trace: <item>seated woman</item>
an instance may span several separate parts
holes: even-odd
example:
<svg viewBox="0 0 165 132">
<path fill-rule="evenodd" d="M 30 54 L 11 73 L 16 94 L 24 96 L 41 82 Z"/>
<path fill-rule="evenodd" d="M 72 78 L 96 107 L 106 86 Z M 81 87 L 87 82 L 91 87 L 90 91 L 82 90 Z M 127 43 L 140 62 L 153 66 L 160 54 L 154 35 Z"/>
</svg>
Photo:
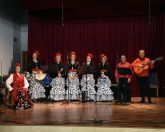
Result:
<svg viewBox="0 0 165 132">
<path fill-rule="evenodd" d="M 32 105 L 32 103 L 28 95 L 28 90 L 29 84 L 27 80 L 26 79 L 23 74 L 20 73 L 20 65 L 18 62 L 15 66 L 15 68 L 16 68 L 14 73 L 10 75 L 10 76 L 6 81 L 7 88 L 8 88 L 12 95 L 12 96 L 14 103 L 14 108 L 17 109 L 26 109 L 31 107 Z"/>
<path fill-rule="evenodd" d="M 85 100 L 94 100 L 95 98 L 96 91 L 95 90 L 95 82 L 94 77 L 96 73 L 96 70 L 94 64 L 92 62 L 93 55 L 90 53 L 88 53 L 86 57 L 86 61 L 87 62 L 83 63 L 81 70 L 82 77 L 81 82 L 81 89 L 82 87 L 81 91 L 84 92 L 85 92 Z"/>
<path fill-rule="evenodd" d="M 44 69 L 44 67 L 41 67 L 43 68 L 40 68 L 37 70 L 37 74 L 34 74 L 35 72 L 31 75 L 30 87 L 29 92 L 30 90 L 31 97 L 33 100 L 40 99 L 42 99 L 46 97 L 48 100 L 49 96 L 50 88 L 50 83 L 51 79 L 46 75 L 48 74 L 43 73 Z"/>
<path fill-rule="evenodd" d="M 68 76 L 66 81 L 67 89 L 66 91 L 67 99 L 72 100 L 77 100 L 80 96 L 79 80 L 78 73 L 79 75 L 79 62 L 76 61 L 76 54 L 74 51 L 70 53 L 70 56 L 67 69 Z M 69 97 L 68 95 L 69 92 Z"/>
<path fill-rule="evenodd" d="M 50 91 L 51 87 L 50 89 L 50 85 L 51 79 L 50 78 L 46 73 L 46 66 L 42 66 L 38 71 L 38 74 L 36 74 L 36 80 L 41 84 L 42 84 L 43 87 L 44 85 L 45 91 L 46 99 L 49 99 Z"/>
<path fill-rule="evenodd" d="M 64 76 L 65 72 L 64 63 L 61 62 L 61 60 L 62 54 L 60 53 L 56 53 L 55 58 L 55 62 L 51 65 L 50 70 L 50 75 L 53 79 L 51 83 L 49 84 L 53 87 L 52 88 L 50 92 L 50 97 L 51 99 L 57 101 L 66 99 L 65 98 L 65 81 Z"/>
</svg>

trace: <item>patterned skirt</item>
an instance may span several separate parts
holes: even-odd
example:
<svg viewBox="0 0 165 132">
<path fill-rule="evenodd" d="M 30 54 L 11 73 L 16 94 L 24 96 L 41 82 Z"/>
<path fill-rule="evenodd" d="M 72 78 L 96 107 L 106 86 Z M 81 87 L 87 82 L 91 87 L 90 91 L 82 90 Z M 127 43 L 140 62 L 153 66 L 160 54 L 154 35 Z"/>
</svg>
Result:
<svg viewBox="0 0 165 132">
<path fill-rule="evenodd" d="M 81 91 L 86 91 L 87 93 L 87 97 L 90 99 L 94 100 L 95 98 L 96 91 L 95 90 L 95 81 L 93 75 L 83 75 L 81 82 L 81 89 L 82 87 Z"/>
<path fill-rule="evenodd" d="M 100 87 L 99 86 L 97 93 L 97 101 L 112 101 L 114 99 L 113 94 L 113 93 L 109 87 L 105 85 L 104 85 Z"/>
<path fill-rule="evenodd" d="M 70 98 L 68 99 L 72 100 L 76 100 L 80 98 L 81 90 L 80 92 L 79 83 L 79 78 L 77 77 L 73 77 L 75 78 L 67 78 L 66 83 L 67 88 L 66 93 L 66 99 Z M 68 98 L 68 94 L 69 92 L 69 96 Z"/>
<path fill-rule="evenodd" d="M 17 101 L 15 103 L 15 109 L 19 110 L 31 108 L 32 106 L 32 102 L 29 95 L 29 93 L 28 91 L 26 95 L 23 94 L 23 91 L 19 90 L 17 92 Z"/>
<path fill-rule="evenodd" d="M 29 92 L 31 96 L 31 99 L 36 99 L 45 98 L 46 97 L 45 93 L 45 89 L 43 85 L 37 81 L 34 80 L 30 82 L 30 85 Z"/>
<path fill-rule="evenodd" d="M 58 77 L 54 78 L 50 84 L 52 87 L 51 91 L 50 92 L 50 98 L 53 100 L 59 101 L 60 100 L 64 100 L 65 98 L 65 79 L 61 77 Z"/>
<path fill-rule="evenodd" d="M 111 85 L 111 83 L 110 79 L 106 76 L 105 78 L 99 78 L 97 84 L 98 89 L 97 92 L 97 101 L 112 101 L 114 99 L 112 90 L 110 89 Z"/>
</svg>

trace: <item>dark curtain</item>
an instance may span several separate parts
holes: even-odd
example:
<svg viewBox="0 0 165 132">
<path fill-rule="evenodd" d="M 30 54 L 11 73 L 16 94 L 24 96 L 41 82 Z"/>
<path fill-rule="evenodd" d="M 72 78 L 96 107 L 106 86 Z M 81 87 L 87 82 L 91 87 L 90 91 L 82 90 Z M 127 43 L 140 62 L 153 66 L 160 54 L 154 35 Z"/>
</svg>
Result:
<svg viewBox="0 0 165 132">
<path fill-rule="evenodd" d="M 154 34 L 156 35 L 160 38 L 157 41 L 155 40 L 156 41 L 154 46 L 155 56 L 159 56 L 161 55 L 165 57 L 165 14 L 162 14 L 159 19 L 160 19 L 160 21 L 159 25 L 157 25 L 159 29 L 158 28 L 159 32 L 158 34 Z M 156 64 L 155 69 L 157 71 L 158 75 L 158 82 L 160 87 L 159 88 L 159 95 L 163 97 L 165 97 L 165 58 L 164 60 Z"/>
<path fill-rule="evenodd" d="M 87 53 L 90 52 L 94 54 L 94 63 L 97 65 L 99 61 L 99 56 L 101 53 L 105 53 L 111 66 L 111 78 L 114 84 L 115 81 L 114 76 L 114 72 L 116 64 L 117 59 L 120 58 L 120 55 L 125 54 L 127 57 L 128 62 L 132 62 L 136 58 L 138 57 L 138 49 L 145 49 L 148 57 L 154 58 L 158 56 L 164 55 L 164 48 L 165 38 L 164 40 L 165 32 L 165 16 L 153 16 L 151 25 L 148 21 L 148 17 L 143 16 L 125 17 L 119 17 L 84 19 L 80 19 L 64 20 L 64 26 L 62 26 L 61 21 L 56 19 L 53 15 L 44 15 L 38 14 L 31 12 L 29 15 L 29 45 L 28 49 L 30 54 L 35 50 L 39 50 L 40 54 L 40 59 L 44 61 L 47 65 L 53 61 L 53 54 L 56 52 L 62 52 L 63 56 L 63 61 L 66 62 L 66 58 L 70 51 L 74 50 L 77 54 L 77 58 L 79 62 L 83 62 Z M 135 82 L 133 78 L 132 89 L 133 96 L 138 96 L 138 89 L 136 81 Z M 165 79 L 161 72 L 165 70 L 162 69 L 158 71 L 160 79 Z M 164 84 L 161 84 L 161 93 L 164 90 L 163 87 Z"/>
</svg>

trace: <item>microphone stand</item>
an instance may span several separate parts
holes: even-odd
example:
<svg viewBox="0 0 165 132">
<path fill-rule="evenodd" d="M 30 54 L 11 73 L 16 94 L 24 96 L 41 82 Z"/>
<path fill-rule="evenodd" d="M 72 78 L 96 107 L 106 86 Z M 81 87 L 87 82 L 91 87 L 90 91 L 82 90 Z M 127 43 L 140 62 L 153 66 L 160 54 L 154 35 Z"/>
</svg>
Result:
<svg viewBox="0 0 165 132">
<path fill-rule="evenodd" d="M 68 82 L 67 90 L 68 94 L 68 102 L 70 102 L 70 96 L 69 93 L 70 95 L 69 90 L 70 82 L 68 74 L 68 68 L 69 70 L 68 63 L 69 65 L 68 57 L 68 53 L 67 56 L 66 66 L 65 75 L 66 75 Z"/>
</svg>

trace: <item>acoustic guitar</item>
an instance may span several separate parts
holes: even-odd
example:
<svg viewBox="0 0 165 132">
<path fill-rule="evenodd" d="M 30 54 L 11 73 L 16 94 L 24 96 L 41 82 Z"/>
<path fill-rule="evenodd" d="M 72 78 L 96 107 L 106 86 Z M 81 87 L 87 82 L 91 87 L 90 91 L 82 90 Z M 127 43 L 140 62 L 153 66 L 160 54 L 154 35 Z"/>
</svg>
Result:
<svg viewBox="0 0 165 132">
<path fill-rule="evenodd" d="M 142 63 L 141 67 L 140 65 L 139 67 L 138 65 L 133 67 L 133 69 L 134 73 L 138 75 L 142 73 L 145 67 L 146 66 L 152 63 L 152 62 L 161 61 L 165 58 L 163 57 L 159 57 L 147 63 Z"/>
</svg>

